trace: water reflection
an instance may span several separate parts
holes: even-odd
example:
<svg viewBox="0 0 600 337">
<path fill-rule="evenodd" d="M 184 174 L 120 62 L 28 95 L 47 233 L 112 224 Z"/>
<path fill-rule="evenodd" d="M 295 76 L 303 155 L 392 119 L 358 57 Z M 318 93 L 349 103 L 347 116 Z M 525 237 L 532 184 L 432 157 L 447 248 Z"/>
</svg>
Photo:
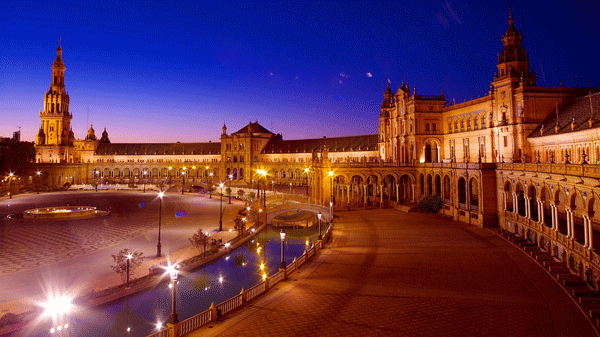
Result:
<svg viewBox="0 0 600 337">
<path fill-rule="evenodd" d="M 263 273 L 271 275 L 279 270 L 281 245 L 278 229 L 270 229 L 258 234 L 255 238 L 224 257 L 192 272 L 180 273 L 177 286 L 177 310 L 181 321 L 208 309 L 212 302 L 218 304 L 238 294 L 242 288 L 247 289 L 261 281 Z M 60 336 L 145 336 L 156 331 L 157 323 L 165 327 L 171 313 L 171 292 L 167 275 L 165 281 L 154 288 L 138 293 L 105 306 L 85 310 L 71 318 L 71 327 L 69 333 Z M 286 266 L 302 254 L 307 247 L 306 242 L 316 242 L 318 231 L 310 229 L 287 229 L 284 249 Z M 49 331 L 45 329 L 34 336 L 50 336 Z"/>
</svg>

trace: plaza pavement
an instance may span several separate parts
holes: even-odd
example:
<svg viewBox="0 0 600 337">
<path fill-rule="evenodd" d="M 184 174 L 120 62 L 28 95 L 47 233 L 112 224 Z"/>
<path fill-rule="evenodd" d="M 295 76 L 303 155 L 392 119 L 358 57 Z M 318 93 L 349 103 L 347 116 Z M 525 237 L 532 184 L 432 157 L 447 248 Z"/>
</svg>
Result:
<svg viewBox="0 0 600 337">
<path fill-rule="evenodd" d="M 19 313 L 33 309 L 36 302 L 46 299 L 51 291 L 82 295 L 122 283 L 121 278 L 109 268 L 112 263 L 111 255 L 125 248 L 142 251 L 146 257 L 143 265 L 133 272 L 132 276 L 144 276 L 149 267 L 165 259 L 168 254 L 173 259 L 193 256 L 198 253 L 187 240 L 198 228 L 211 232 L 211 236 L 217 239 L 222 238 L 224 242 L 234 237 L 236 232 L 217 232 L 219 215 L 219 198 L 190 194 L 167 193 L 163 199 L 162 220 L 162 259 L 155 258 L 156 252 L 159 202 L 155 192 L 65 192 L 41 194 L 18 195 L 11 199 L 0 199 L 0 301 L 0 317 L 8 312 Z M 112 213 L 105 217 L 84 220 L 64 221 L 1 220 L 5 215 L 17 213 L 29 208 L 66 205 L 95 206 L 102 211 L 112 207 Z M 224 198 L 223 205 L 225 209 L 223 223 L 224 229 L 233 228 L 233 218 L 244 204 L 238 201 L 229 206 Z"/>
<path fill-rule="evenodd" d="M 500 237 L 485 229 L 464 225 L 433 214 L 404 213 L 391 209 L 339 212 L 340 219 L 335 225 L 332 244 L 320 251 L 317 257 L 271 291 L 248 306 L 188 336 L 598 336 L 591 324 L 562 288 L 538 265 L 525 254 Z"/>
</svg>

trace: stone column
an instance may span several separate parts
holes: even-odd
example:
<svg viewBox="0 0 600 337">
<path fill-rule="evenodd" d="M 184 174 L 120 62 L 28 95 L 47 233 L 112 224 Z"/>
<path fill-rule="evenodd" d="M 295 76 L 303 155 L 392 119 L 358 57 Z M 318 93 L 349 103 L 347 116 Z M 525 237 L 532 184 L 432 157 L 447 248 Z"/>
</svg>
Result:
<svg viewBox="0 0 600 337">
<path fill-rule="evenodd" d="M 411 198 L 412 202 L 416 202 L 415 199 L 415 184 L 413 183 L 414 184 L 410 184 L 412 185 Z"/>
<path fill-rule="evenodd" d="M 594 249 L 593 242 L 593 227 L 592 223 L 593 213 L 587 215 L 588 221 L 588 248 L 589 250 L 593 250 Z"/>
<path fill-rule="evenodd" d="M 572 230 L 572 220 L 573 222 L 572 216 L 572 212 L 570 209 L 566 208 L 566 212 L 567 224 L 567 238 L 570 239 L 572 238 L 573 231 Z"/>
<path fill-rule="evenodd" d="M 437 163 L 440 163 L 441 161 L 440 148 L 442 147 L 438 146 L 437 147 Z"/>
<path fill-rule="evenodd" d="M 543 203 L 541 200 L 537 200 L 538 208 L 538 214 L 539 222 L 543 224 L 545 224 L 545 216 L 543 207 Z"/>
<path fill-rule="evenodd" d="M 399 184 L 396 184 L 396 203 L 399 204 Z"/>
<path fill-rule="evenodd" d="M 505 191 L 502 192 L 503 196 L 503 210 L 506 211 L 507 209 L 507 192 Z"/>
<path fill-rule="evenodd" d="M 383 194 L 383 184 L 381 184 L 379 185 L 380 195 L 380 208 L 384 207 L 383 206 L 384 197 Z"/>
<path fill-rule="evenodd" d="M 526 207 L 525 217 L 529 219 L 531 218 L 530 209 L 530 201 L 531 201 L 529 197 L 524 197 L 525 201 L 525 209 Z"/>
<path fill-rule="evenodd" d="M 513 203 L 513 212 L 514 214 L 518 214 L 518 198 L 515 192 L 512 193 Z"/>
</svg>

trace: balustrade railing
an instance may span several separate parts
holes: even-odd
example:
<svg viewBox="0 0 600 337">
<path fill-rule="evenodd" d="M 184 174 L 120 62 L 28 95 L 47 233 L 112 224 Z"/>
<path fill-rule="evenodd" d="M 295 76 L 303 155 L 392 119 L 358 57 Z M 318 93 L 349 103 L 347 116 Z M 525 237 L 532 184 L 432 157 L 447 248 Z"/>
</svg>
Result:
<svg viewBox="0 0 600 337">
<path fill-rule="evenodd" d="M 332 232 L 331 225 L 326 231 L 322 241 L 321 239 L 308 250 L 304 252 L 300 258 L 294 260 L 290 265 L 286 266 L 285 270 L 281 270 L 270 277 L 268 279 L 257 284 L 247 290 L 225 301 L 216 306 L 212 305 L 210 309 L 207 310 L 178 323 L 173 326 L 154 333 L 147 337 L 179 337 L 198 329 L 214 321 L 219 317 L 231 312 L 268 291 L 267 282 L 270 288 L 285 279 L 285 275 L 295 271 L 321 248 L 324 242 L 327 242 Z"/>
<path fill-rule="evenodd" d="M 179 323 L 179 328 L 178 330 L 180 335 L 186 334 L 195 330 L 211 322 L 211 311 L 210 309 L 191 317 Z"/>
<path fill-rule="evenodd" d="M 223 315 L 236 309 L 242 306 L 242 295 L 240 294 L 218 305 L 217 306 L 217 310 L 221 310 L 221 315 Z"/>
<path fill-rule="evenodd" d="M 247 301 L 249 301 L 262 294 L 266 291 L 266 283 L 263 281 L 258 284 L 248 289 L 247 294 Z"/>
</svg>

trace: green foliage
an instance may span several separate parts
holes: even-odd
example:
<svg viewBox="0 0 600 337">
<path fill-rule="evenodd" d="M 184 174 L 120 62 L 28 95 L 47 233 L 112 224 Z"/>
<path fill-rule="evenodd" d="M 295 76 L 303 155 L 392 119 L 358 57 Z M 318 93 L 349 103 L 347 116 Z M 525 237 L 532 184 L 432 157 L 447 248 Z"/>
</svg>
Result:
<svg viewBox="0 0 600 337">
<path fill-rule="evenodd" d="M 208 241 L 209 239 L 208 235 L 203 232 L 202 229 L 198 229 L 198 231 L 192 235 L 192 237 L 188 239 L 194 247 L 196 247 L 199 251 L 200 253 L 200 249 L 203 248 L 203 254 L 205 257 L 206 253 L 206 246 L 208 245 Z"/>
<path fill-rule="evenodd" d="M 244 196 L 245 192 L 243 189 L 238 189 L 237 193 L 240 198 L 242 198 Z"/>
<path fill-rule="evenodd" d="M 424 212 L 432 213 L 436 213 L 440 211 L 443 205 L 443 203 L 439 195 L 430 195 L 421 199 L 419 203 L 419 205 L 420 209 Z"/>
<path fill-rule="evenodd" d="M 127 258 L 130 253 L 132 257 L 130 260 L 130 274 L 138 267 L 142 264 L 143 258 L 143 253 L 138 251 L 134 251 L 132 252 L 128 249 L 124 249 L 120 251 L 115 255 L 112 255 L 114 265 L 111 265 L 111 267 L 114 271 L 120 275 L 122 280 L 125 281 L 126 277 L 127 269 Z"/>
</svg>

